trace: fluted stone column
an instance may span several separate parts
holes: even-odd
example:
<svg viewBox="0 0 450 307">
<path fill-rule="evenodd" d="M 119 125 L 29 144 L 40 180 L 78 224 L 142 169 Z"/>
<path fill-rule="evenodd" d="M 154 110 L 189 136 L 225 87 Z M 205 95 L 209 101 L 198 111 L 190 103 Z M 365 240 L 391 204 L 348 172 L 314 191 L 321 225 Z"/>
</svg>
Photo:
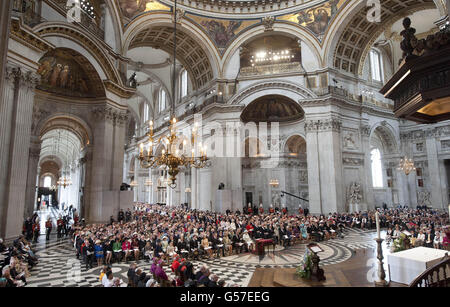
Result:
<svg viewBox="0 0 450 307">
<path fill-rule="evenodd" d="M 3 87 L 1 92 L 0 111 L 0 186 L 0 236 L 4 238 L 6 230 L 6 220 L 8 203 L 6 202 L 7 196 L 7 190 L 9 166 L 10 149 L 12 126 L 12 119 L 14 100 L 14 96 L 16 80 L 18 77 L 18 71 L 16 67 L 10 65 L 5 69 L 4 77 L 0 81 L 3 82 Z"/>
<path fill-rule="evenodd" d="M 363 200 L 367 205 L 369 209 L 375 209 L 375 203 L 373 190 L 371 159 L 370 136 L 370 126 L 366 125 L 362 125 L 361 129 L 362 151 L 364 152 L 363 173 L 364 171 L 363 194 L 364 199 Z"/>
<path fill-rule="evenodd" d="M 110 105 L 95 108 L 93 111 L 94 133 L 94 141 L 92 153 L 92 163 L 90 167 L 89 198 L 89 212 L 85 215 L 90 223 L 104 222 L 108 221 L 111 215 L 116 216 L 119 209 L 119 192 L 123 174 L 124 143 L 125 133 L 126 111 Z"/>
<path fill-rule="evenodd" d="M 7 54 L 9 38 L 12 6 L 12 0 L 2 0 L 0 3 L 0 103 L 2 100 L 2 93 L 3 83 L 5 79 L 7 58 Z"/>
<path fill-rule="evenodd" d="M 305 125 L 307 148 L 308 181 L 310 204 L 310 212 L 314 214 L 334 212 L 343 212 L 345 207 L 344 200 L 344 189 L 342 179 L 342 159 L 340 131 L 341 123 L 339 119 L 332 117 L 326 119 L 308 120 Z"/>
<path fill-rule="evenodd" d="M 13 68 L 14 82 L 14 95 L 7 101 L 2 101 L 5 103 L 12 103 L 12 111 L 8 110 L 11 115 L 10 121 L 11 125 L 9 130 L 10 138 L 8 144 L 10 155 L 7 163 L 6 190 L 3 200 L 5 205 L 7 205 L 6 216 L 4 221 L 6 225 L 5 230 L 5 238 L 9 239 L 18 236 L 21 232 L 21 226 L 23 222 L 24 209 L 25 205 L 25 194 L 27 183 L 28 164 L 32 117 L 34 98 L 34 89 L 39 79 L 35 73 L 23 70 L 19 67 Z"/>
<path fill-rule="evenodd" d="M 191 170 L 191 208 L 194 209 L 199 209 L 198 202 L 198 186 L 197 181 L 198 183 L 197 176 L 198 171 L 196 168 L 192 167 Z"/>
<path fill-rule="evenodd" d="M 199 174 L 198 191 L 199 195 L 198 204 L 200 210 L 210 210 L 214 208 L 214 204 L 212 204 L 213 199 L 212 196 L 212 188 L 213 190 L 212 181 L 212 168 L 203 168 L 199 170 Z"/>
<path fill-rule="evenodd" d="M 430 175 L 431 185 L 431 201 L 432 207 L 438 209 L 442 209 L 447 208 L 447 204 L 444 203 L 446 189 L 442 189 L 441 184 L 441 172 L 445 172 L 445 169 L 439 167 L 439 164 L 437 148 L 437 143 L 435 134 L 436 130 L 434 129 L 430 129 L 425 131 L 426 140 L 425 138 L 426 145 L 428 165 L 428 171 Z"/>
<path fill-rule="evenodd" d="M 318 121 L 312 120 L 308 120 L 305 124 L 307 156 L 308 180 L 309 203 L 309 207 L 310 213 L 314 214 L 318 214 L 322 213 L 321 185 L 320 184 L 319 158 L 318 137 Z"/>
<path fill-rule="evenodd" d="M 26 192 L 25 207 L 24 218 L 31 217 L 34 211 L 35 205 L 35 200 L 37 184 L 36 185 L 37 179 L 37 174 L 38 170 L 41 147 L 41 142 L 38 136 L 33 136 L 30 143 L 28 164 L 27 183 Z"/>
</svg>

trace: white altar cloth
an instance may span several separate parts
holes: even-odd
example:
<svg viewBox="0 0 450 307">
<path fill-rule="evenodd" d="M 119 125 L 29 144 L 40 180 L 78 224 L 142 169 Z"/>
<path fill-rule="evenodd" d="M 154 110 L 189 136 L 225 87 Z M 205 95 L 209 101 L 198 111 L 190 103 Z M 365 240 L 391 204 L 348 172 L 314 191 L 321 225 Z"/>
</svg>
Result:
<svg viewBox="0 0 450 307">
<path fill-rule="evenodd" d="M 421 274 L 428 268 L 439 262 L 445 255 L 448 251 L 424 247 L 415 248 L 387 255 L 387 260 L 389 271 L 390 280 L 394 282 L 405 284 L 409 284 L 417 277 Z"/>
</svg>

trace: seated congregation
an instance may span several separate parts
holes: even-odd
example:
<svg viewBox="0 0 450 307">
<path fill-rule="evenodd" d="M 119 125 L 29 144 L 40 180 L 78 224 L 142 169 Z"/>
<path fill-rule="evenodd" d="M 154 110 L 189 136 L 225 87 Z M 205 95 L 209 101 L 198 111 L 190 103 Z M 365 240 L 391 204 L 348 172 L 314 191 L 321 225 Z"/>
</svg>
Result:
<svg viewBox="0 0 450 307">
<path fill-rule="evenodd" d="M 296 214 L 290 214 L 286 210 L 265 212 L 261 209 L 243 213 L 236 211 L 223 214 L 206 211 L 191 210 L 184 207 L 168 207 L 160 205 L 137 203 L 132 210 L 121 211 L 116 222 L 112 216 L 109 224 L 74 225 L 72 238 L 77 258 L 83 261 L 87 269 L 104 266 L 102 272 L 102 286 L 121 286 L 126 285 L 120 279 L 113 277 L 111 266 L 116 263 L 132 261 L 128 274 L 128 286 L 157 286 L 161 287 L 176 286 L 200 286 L 213 287 L 227 284 L 218 276 L 210 273 L 206 266 L 196 272 L 193 264 L 195 260 L 211 260 L 236 254 L 249 253 L 256 253 L 259 239 L 268 240 L 285 248 L 300 243 L 318 242 L 343 237 L 351 227 L 369 231 L 376 228 L 375 210 L 356 213 L 332 213 L 316 216 L 307 214 L 300 208 Z M 387 240 L 394 239 L 403 231 L 408 231 L 417 237 L 416 243 L 435 248 L 449 249 L 450 228 L 448 226 L 448 213 L 427 208 L 398 208 L 394 209 L 378 208 L 381 228 L 387 228 Z M 145 272 L 134 263 L 143 259 L 152 265 L 149 273 Z M 168 278 L 168 270 L 172 271 L 174 278 Z M 426 233 L 425 238 L 421 236 Z"/>
</svg>

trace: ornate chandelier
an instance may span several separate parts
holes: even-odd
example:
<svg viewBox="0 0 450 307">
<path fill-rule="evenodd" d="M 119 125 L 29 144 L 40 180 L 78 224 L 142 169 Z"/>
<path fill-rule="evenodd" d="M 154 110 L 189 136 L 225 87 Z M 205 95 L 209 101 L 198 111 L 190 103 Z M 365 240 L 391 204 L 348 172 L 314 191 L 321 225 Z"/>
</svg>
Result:
<svg viewBox="0 0 450 307">
<path fill-rule="evenodd" d="M 145 186 L 149 187 L 153 185 L 153 183 L 151 179 L 147 179 L 145 182 Z"/>
<path fill-rule="evenodd" d="M 72 185 L 72 181 L 71 181 L 70 177 L 66 177 L 65 174 L 62 178 L 61 176 L 57 182 L 57 185 L 61 186 L 65 189 L 68 186 Z"/>
<path fill-rule="evenodd" d="M 182 136 L 177 134 L 176 127 L 177 121 L 174 114 L 175 110 L 174 105 L 176 89 L 176 54 L 177 42 L 176 38 L 177 30 L 177 1 L 174 2 L 174 40 L 173 61 L 172 84 L 172 94 L 171 119 L 169 123 L 169 135 L 165 136 L 161 136 L 155 144 L 153 130 L 153 121 L 150 121 L 150 128 L 147 134 L 149 146 L 146 155 L 144 152 L 144 143 L 140 143 L 140 149 L 139 160 L 142 168 L 166 168 L 170 177 L 167 183 L 172 189 L 177 186 L 176 181 L 176 177 L 179 172 L 181 167 L 189 168 L 190 167 L 201 168 L 209 166 L 210 162 L 206 154 L 206 148 L 201 143 L 196 147 L 196 134 L 197 126 L 194 124 L 191 135 L 191 155 L 189 156 L 186 151 L 186 140 Z M 158 148 L 162 144 L 166 149 L 162 150 L 157 156 L 154 152 L 154 147 Z M 198 147 L 199 156 L 195 156 L 195 148 Z M 178 149 L 183 143 L 182 152 Z"/>
<path fill-rule="evenodd" d="M 130 184 L 130 186 L 134 188 L 134 187 L 138 187 L 139 185 L 137 181 L 133 180 L 132 181 Z"/>
<path fill-rule="evenodd" d="M 269 185 L 275 188 L 279 186 L 279 180 L 277 179 L 272 179 L 269 181 Z"/>
<path fill-rule="evenodd" d="M 412 159 L 409 159 L 405 156 L 402 160 L 401 158 L 399 165 L 398 170 L 404 171 L 405 174 L 408 175 L 413 171 L 417 170 L 416 169 L 414 165 L 414 163 Z"/>
<path fill-rule="evenodd" d="M 210 162 L 206 154 L 206 147 L 200 143 L 198 147 L 200 155 L 196 157 L 195 155 L 196 133 L 196 126 L 192 129 L 191 138 L 191 144 L 192 148 L 191 152 L 191 156 L 187 155 L 186 150 L 186 140 L 182 140 L 182 137 L 177 135 L 176 128 L 176 120 L 174 117 L 170 123 L 170 133 L 168 136 L 160 137 L 156 143 L 154 143 L 153 122 L 150 120 L 150 129 L 148 134 L 148 140 L 149 146 L 147 152 L 144 154 L 144 143 L 140 143 L 140 153 L 139 158 L 141 167 L 146 168 L 153 168 L 162 167 L 168 169 L 168 174 L 170 177 L 167 184 L 172 188 L 176 188 L 176 177 L 182 167 L 190 168 L 188 167 L 203 168 L 210 165 Z M 157 147 L 164 144 L 167 150 L 163 149 L 160 154 L 155 155 L 154 151 L 154 147 Z M 181 153 L 178 148 L 181 143 L 184 145 Z"/>
</svg>

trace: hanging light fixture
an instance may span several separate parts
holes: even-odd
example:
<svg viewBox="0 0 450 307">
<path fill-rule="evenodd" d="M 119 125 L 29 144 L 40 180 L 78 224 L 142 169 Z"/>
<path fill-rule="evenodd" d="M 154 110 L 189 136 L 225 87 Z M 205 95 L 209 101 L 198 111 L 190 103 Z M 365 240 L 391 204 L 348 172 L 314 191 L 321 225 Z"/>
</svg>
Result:
<svg viewBox="0 0 450 307">
<path fill-rule="evenodd" d="M 145 186 L 149 187 L 153 185 L 153 183 L 151 179 L 147 179 L 145 182 Z"/>
<path fill-rule="evenodd" d="M 269 185 L 275 188 L 279 186 L 279 180 L 277 179 L 272 179 L 269 181 Z"/>
<path fill-rule="evenodd" d="M 169 124 L 169 135 L 160 137 L 156 143 L 154 142 L 153 121 L 150 121 L 150 128 L 147 134 L 148 138 L 148 148 L 146 153 L 144 153 L 144 143 L 140 143 L 140 149 L 139 160 L 142 168 L 155 168 L 159 167 L 166 168 L 170 177 L 167 181 L 167 185 L 174 189 L 177 186 L 176 181 L 176 177 L 179 172 L 181 167 L 187 167 L 203 168 L 209 166 L 210 162 L 206 154 L 206 147 L 202 143 L 196 144 L 197 130 L 197 126 L 194 124 L 191 135 L 191 154 L 186 153 L 186 147 L 187 143 L 182 136 L 179 136 L 176 130 L 175 104 L 176 82 L 176 52 L 177 42 L 176 38 L 177 30 L 177 1 L 174 2 L 174 40 L 173 61 L 172 84 L 172 97 L 171 114 Z M 154 147 L 158 148 L 161 144 L 165 149 L 156 155 L 154 152 Z M 199 154 L 196 157 L 196 147 Z M 182 143 L 182 151 L 179 150 Z"/>
<path fill-rule="evenodd" d="M 411 159 L 408 159 L 405 155 L 405 157 L 401 159 L 399 165 L 398 170 L 404 171 L 405 174 L 408 175 L 413 171 L 417 170 L 416 169 L 414 163 L 415 162 Z"/>
<path fill-rule="evenodd" d="M 63 175 L 64 176 L 61 176 L 57 182 L 57 185 L 61 186 L 65 189 L 68 186 L 72 185 L 72 181 L 71 181 L 70 177 L 67 177 L 65 171 Z"/>
<path fill-rule="evenodd" d="M 137 181 L 133 180 L 132 181 L 130 184 L 131 187 L 138 187 L 139 185 Z"/>
</svg>

